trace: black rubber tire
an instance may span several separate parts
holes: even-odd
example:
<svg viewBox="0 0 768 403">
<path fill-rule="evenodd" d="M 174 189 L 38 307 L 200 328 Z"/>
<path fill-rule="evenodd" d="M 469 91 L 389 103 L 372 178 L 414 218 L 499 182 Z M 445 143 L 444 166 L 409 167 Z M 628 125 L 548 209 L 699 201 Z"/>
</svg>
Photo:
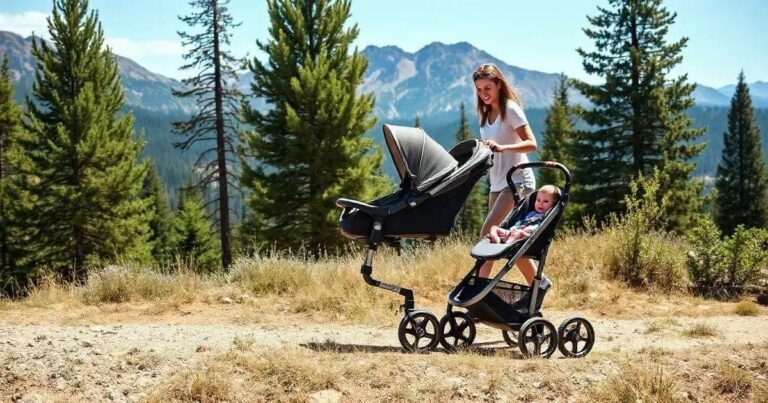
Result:
<svg viewBox="0 0 768 403">
<path fill-rule="evenodd" d="M 466 313 L 459 311 L 452 311 L 441 318 L 439 323 L 440 333 L 440 344 L 447 350 L 451 352 L 471 346 L 476 336 L 476 327 L 471 317 Z"/>
<path fill-rule="evenodd" d="M 439 324 L 437 318 L 429 312 L 425 311 L 412 311 L 409 318 L 406 314 L 401 321 L 398 330 L 398 335 L 401 345 L 406 351 L 413 352 L 421 352 L 433 350 L 439 342 L 440 338 Z"/>
<path fill-rule="evenodd" d="M 518 332 L 513 330 L 509 331 L 503 329 L 502 334 L 505 341 L 510 347 L 517 348 L 518 346 L 517 340 L 518 338 Z"/>
<path fill-rule="evenodd" d="M 558 329 L 558 347 L 560 351 L 565 357 L 572 358 L 580 358 L 586 356 L 591 350 L 595 341 L 595 332 L 590 322 L 586 319 L 582 317 L 572 317 L 563 321 Z"/>
<path fill-rule="evenodd" d="M 526 321 L 520 328 L 518 336 L 518 344 L 523 356 L 529 358 L 536 356 L 543 358 L 549 358 L 558 348 L 558 342 L 557 331 L 552 323 L 542 318 L 535 317 Z"/>
</svg>

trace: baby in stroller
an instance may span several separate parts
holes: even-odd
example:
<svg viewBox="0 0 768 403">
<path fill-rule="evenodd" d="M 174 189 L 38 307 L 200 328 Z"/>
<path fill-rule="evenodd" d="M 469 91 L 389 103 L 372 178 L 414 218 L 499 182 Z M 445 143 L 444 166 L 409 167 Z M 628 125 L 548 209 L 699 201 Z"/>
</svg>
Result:
<svg viewBox="0 0 768 403">
<path fill-rule="evenodd" d="M 523 219 L 516 222 L 508 230 L 496 225 L 492 226 L 489 233 L 486 237 L 493 243 L 511 243 L 529 237 L 539 226 L 546 213 L 560 197 L 561 192 L 559 188 L 553 185 L 545 185 L 540 188 L 536 198 L 534 210 L 528 213 Z"/>
</svg>

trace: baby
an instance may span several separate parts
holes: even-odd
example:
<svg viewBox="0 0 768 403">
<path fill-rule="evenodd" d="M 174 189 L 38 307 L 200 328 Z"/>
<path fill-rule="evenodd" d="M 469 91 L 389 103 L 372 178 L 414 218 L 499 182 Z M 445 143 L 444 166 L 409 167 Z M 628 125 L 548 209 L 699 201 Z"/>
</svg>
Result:
<svg viewBox="0 0 768 403">
<path fill-rule="evenodd" d="M 538 191 L 535 203 L 534 210 L 527 214 L 523 219 L 518 221 L 509 229 L 504 229 L 497 226 L 493 226 L 486 238 L 490 239 L 491 243 L 511 243 L 526 238 L 531 235 L 540 224 L 544 217 L 544 215 L 557 201 L 560 197 L 560 189 L 553 185 L 544 185 Z"/>
</svg>

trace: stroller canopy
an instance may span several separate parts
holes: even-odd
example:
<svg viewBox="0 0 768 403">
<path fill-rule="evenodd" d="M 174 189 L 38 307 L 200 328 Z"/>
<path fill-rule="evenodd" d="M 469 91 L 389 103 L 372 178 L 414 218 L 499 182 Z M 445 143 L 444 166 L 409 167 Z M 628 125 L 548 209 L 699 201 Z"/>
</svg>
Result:
<svg viewBox="0 0 768 403">
<path fill-rule="evenodd" d="M 401 180 L 404 184 L 407 178 L 411 188 L 419 193 L 457 169 L 458 163 L 445 149 L 432 139 L 420 128 L 389 125 L 384 125 L 383 129 L 385 140 Z"/>
</svg>

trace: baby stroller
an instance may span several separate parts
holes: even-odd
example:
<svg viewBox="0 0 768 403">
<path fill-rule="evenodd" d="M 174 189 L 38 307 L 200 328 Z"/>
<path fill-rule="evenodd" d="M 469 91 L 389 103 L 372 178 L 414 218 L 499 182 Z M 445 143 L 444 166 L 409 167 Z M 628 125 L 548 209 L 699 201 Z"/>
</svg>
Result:
<svg viewBox="0 0 768 403">
<path fill-rule="evenodd" d="M 368 242 L 368 251 L 361 268 L 361 274 L 368 285 L 398 293 L 404 297 L 404 316 L 399 325 L 398 334 L 401 345 L 408 351 L 433 349 L 440 342 L 439 325 L 437 318 L 428 311 L 415 309 L 412 290 L 371 278 L 374 253 L 381 244 L 399 247 L 401 238 L 412 238 L 435 239 L 449 235 L 458 214 L 474 185 L 491 168 L 492 152 L 478 140 L 469 140 L 459 143 L 448 152 L 433 140 L 420 128 L 383 125 L 384 137 L 401 181 L 399 191 L 368 203 L 343 198 L 337 199 L 336 204 L 343 209 L 339 221 L 342 234 L 347 237 Z"/>
<path fill-rule="evenodd" d="M 528 237 L 509 244 L 499 243 L 494 244 L 485 238 L 472 249 L 471 254 L 476 260 L 474 267 L 449 293 L 447 311 L 440 323 L 441 344 L 448 350 L 470 346 L 474 340 L 477 322 L 501 329 L 505 340 L 511 347 L 519 347 L 524 357 L 540 356 L 548 359 L 558 348 L 565 357 L 583 357 L 589 353 L 595 341 L 594 330 L 589 321 L 581 317 L 567 318 L 556 330 L 552 323 L 543 318 L 540 309 L 545 292 L 539 289 L 548 250 L 564 208 L 568 202 L 571 179 L 568 169 L 557 162 L 530 162 L 514 166 L 507 174 L 506 178 L 515 200 L 516 207 L 501 228 L 508 228 L 534 209 L 537 191 L 522 200 L 511 178 L 514 171 L 530 167 L 560 170 L 565 177 L 565 184 L 561 191 L 561 197 L 546 213 L 539 227 Z M 531 287 L 501 280 L 521 257 L 531 258 L 538 261 L 537 273 Z M 489 259 L 509 259 L 494 279 L 479 278 L 478 270 Z M 467 312 L 453 311 L 453 307 L 465 308 Z"/>
</svg>

